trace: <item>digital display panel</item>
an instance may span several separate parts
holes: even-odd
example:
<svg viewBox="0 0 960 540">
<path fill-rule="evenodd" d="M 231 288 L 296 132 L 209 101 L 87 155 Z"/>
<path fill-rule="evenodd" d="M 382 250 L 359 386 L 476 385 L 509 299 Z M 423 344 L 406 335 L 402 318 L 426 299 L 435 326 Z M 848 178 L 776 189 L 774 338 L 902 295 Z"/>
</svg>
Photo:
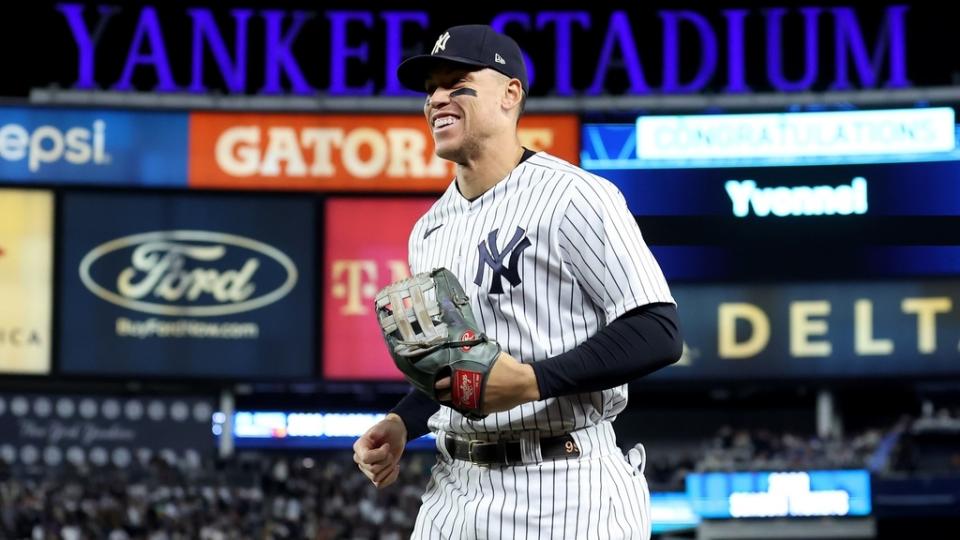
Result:
<svg viewBox="0 0 960 540">
<path fill-rule="evenodd" d="M 686 492 L 695 512 L 704 519 L 731 518 L 769 518 L 788 517 L 863 516 L 870 515 L 872 509 L 869 472 L 863 470 L 817 470 L 811 471 L 757 472 L 713 472 L 688 474 L 686 478 Z"/>
</svg>

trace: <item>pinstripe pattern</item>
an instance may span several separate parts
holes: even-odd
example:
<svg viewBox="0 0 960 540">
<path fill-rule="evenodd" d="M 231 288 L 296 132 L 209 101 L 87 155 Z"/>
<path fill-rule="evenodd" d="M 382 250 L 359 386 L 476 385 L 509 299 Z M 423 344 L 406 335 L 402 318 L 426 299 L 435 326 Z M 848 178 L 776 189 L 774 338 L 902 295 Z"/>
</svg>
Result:
<svg viewBox="0 0 960 540">
<path fill-rule="evenodd" d="M 472 308 L 485 332 L 500 343 L 504 350 L 522 362 L 534 362 L 568 351 L 631 308 L 654 302 L 673 302 L 663 274 L 647 247 L 622 195 L 613 184 L 545 153 L 538 153 L 517 167 L 506 179 L 471 203 L 462 197 L 453 182 L 436 204 L 417 222 L 410 236 L 409 247 L 411 271 L 417 273 L 446 266 L 459 278 L 472 302 Z M 446 406 L 429 421 L 432 428 L 480 438 L 509 431 L 536 430 L 546 434 L 563 433 L 615 418 L 627 403 L 626 385 L 601 392 L 561 397 L 528 404 L 472 422 Z M 486 265 L 480 286 L 474 283 L 480 261 L 478 245 L 496 228 L 501 249 L 519 226 L 533 244 L 518 259 L 520 285 L 511 288 L 504 278 L 504 293 L 489 294 L 494 271 Z M 443 225 L 424 240 L 424 231 Z"/>
<path fill-rule="evenodd" d="M 409 241 L 410 267 L 414 274 L 445 266 L 457 276 L 470 298 L 478 323 L 504 350 L 522 362 L 536 362 L 570 350 L 627 311 L 652 302 L 674 302 L 661 270 L 645 243 L 620 191 L 611 183 L 544 152 L 528 158 L 491 189 L 473 201 L 464 200 L 454 182 L 412 229 Z M 428 421 L 432 431 L 476 439 L 519 438 L 531 433 L 541 436 L 574 432 L 583 456 L 578 460 L 532 463 L 528 466 L 485 468 L 450 460 L 443 450 L 424 499 L 414 538 L 582 538 L 586 537 L 639 538 L 649 525 L 642 475 L 633 476 L 616 443 L 610 423 L 627 404 L 627 385 L 607 390 L 546 399 L 473 421 L 444 406 Z M 497 276 L 488 261 L 507 246 L 520 228 L 529 246 L 514 253 L 502 253 L 502 276 Z M 514 287 L 507 278 L 513 270 L 521 280 Z M 503 293 L 491 293 L 499 278 Z M 490 245 L 492 231 L 497 231 L 494 245 Z M 588 459 L 600 455 L 614 459 Z"/>
<path fill-rule="evenodd" d="M 578 459 L 547 461 L 519 465 L 482 467 L 451 459 L 443 451 L 432 471 L 432 478 L 424 495 L 412 538 L 436 540 L 447 539 L 520 539 L 531 540 L 596 538 L 605 539 L 647 539 L 650 535 L 649 494 L 644 478 L 627 463 L 615 444 L 612 425 L 607 422 L 585 430 L 595 445 Z"/>
</svg>

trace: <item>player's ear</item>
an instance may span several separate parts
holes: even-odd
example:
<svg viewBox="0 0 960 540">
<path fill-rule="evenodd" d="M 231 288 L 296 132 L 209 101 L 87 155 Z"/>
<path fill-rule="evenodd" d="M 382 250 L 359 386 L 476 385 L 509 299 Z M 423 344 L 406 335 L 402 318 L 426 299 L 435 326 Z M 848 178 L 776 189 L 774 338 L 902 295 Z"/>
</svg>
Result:
<svg viewBox="0 0 960 540">
<path fill-rule="evenodd" d="M 523 94 L 522 85 L 518 79 L 510 79 L 504 87 L 501 105 L 506 111 L 512 111 L 521 105 Z"/>
</svg>

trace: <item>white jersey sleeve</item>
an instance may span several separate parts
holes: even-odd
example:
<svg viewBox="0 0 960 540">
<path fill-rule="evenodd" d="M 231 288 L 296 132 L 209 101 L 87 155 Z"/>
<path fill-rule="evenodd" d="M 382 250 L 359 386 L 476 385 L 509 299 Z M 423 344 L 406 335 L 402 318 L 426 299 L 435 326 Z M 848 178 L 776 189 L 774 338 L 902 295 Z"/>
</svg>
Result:
<svg viewBox="0 0 960 540">
<path fill-rule="evenodd" d="M 646 244 L 622 194 L 616 186 L 604 179 L 591 175 L 571 183 L 565 214 L 559 226 L 559 248 L 565 264 L 593 303 L 605 313 L 607 323 L 636 307 L 659 302 L 675 303 L 660 267 Z"/>
</svg>

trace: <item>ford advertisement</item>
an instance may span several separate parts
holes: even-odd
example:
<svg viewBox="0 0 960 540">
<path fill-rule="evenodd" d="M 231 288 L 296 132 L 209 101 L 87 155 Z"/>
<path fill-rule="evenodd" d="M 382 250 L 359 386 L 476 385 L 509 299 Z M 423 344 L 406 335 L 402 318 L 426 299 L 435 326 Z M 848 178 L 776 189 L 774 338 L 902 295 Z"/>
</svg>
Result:
<svg viewBox="0 0 960 540">
<path fill-rule="evenodd" d="M 60 275 L 63 303 L 60 312 L 60 369 L 69 375 L 200 377 L 232 379 L 308 377 L 312 375 L 314 214 L 311 202 L 284 198 L 205 197 L 73 193 L 65 195 L 63 207 L 63 252 Z"/>
</svg>

